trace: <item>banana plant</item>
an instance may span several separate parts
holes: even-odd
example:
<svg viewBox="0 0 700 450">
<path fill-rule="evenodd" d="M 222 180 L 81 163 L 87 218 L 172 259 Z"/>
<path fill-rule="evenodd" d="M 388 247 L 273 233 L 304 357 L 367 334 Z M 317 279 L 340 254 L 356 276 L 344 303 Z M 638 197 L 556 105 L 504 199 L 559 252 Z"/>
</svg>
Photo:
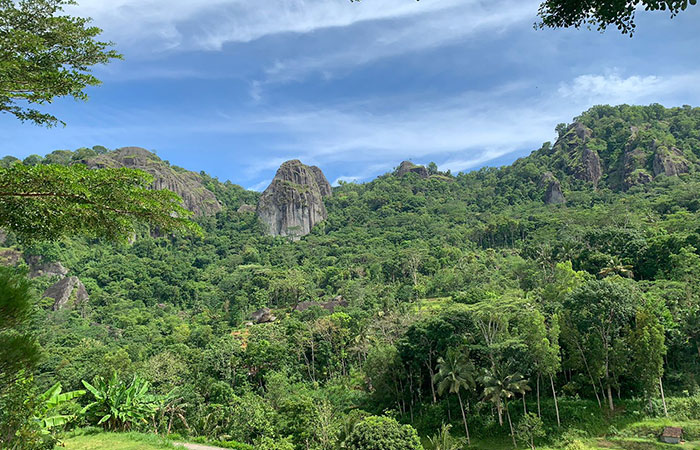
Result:
<svg viewBox="0 0 700 450">
<path fill-rule="evenodd" d="M 82 380 L 83 384 L 92 395 L 95 400 L 84 407 L 81 413 L 98 421 L 95 423 L 110 431 L 126 431 L 141 423 L 147 424 L 149 419 L 153 418 L 160 408 L 162 403 L 162 397 L 148 393 L 150 386 L 148 381 L 136 375 L 128 382 L 123 381 L 114 373 L 109 381 L 100 376 L 96 377 L 92 384 Z"/>
<path fill-rule="evenodd" d="M 76 415 L 55 414 L 54 412 L 61 406 L 86 393 L 84 390 L 79 390 L 62 393 L 62 383 L 58 382 L 38 397 L 38 406 L 34 420 L 38 422 L 41 429 L 44 434 L 49 434 L 54 428 L 59 427 L 75 419 Z"/>
</svg>

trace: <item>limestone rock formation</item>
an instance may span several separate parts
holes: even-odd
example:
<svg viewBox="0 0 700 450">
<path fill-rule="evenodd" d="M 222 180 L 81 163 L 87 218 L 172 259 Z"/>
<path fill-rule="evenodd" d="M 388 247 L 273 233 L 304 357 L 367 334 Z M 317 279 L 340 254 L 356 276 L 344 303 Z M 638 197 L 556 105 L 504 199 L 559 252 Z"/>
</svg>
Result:
<svg viewBox="0 0 700 450">
<path fill-rule="evenodd" d="M 314 226 L 327 218 L 327 212 L 322 199 L 331 195 L 331 187 L 319 168 L 304 165 L 298 160 L 293 160 L 283 163 L 277 172 L 272 182 L 263 193 L 257 205 L 257 213 L 262 222 L 268 226 L 269 233 L 274 236 L 288 236 L 294 239 L 298 239 L 302 236 L 309 234 Z"/>
<path fill-rule="evenodd" d="M 241 214 L 246 213 L 255 213 L 256 211 L 256 207 L 251 205 L 245 204 L 243 204 L 238 208 L 237 213 Z"/>
<path fill-rule="evenodd" d="M 68 273 L 68 269 L 63 266 L 61 262 L 44 262 L 40 256 L 33 255 L 31 256 L 26 256 L 25 259 L 30 268 L 29 275 L 30 278 L 34 278 L 44 276 L 57 276 L 61 278 L 65 277 Z"/>
<path fill-rule="evenodd" d="M 561 159 L 559 163 L 560 168 L 570 175 L 572 175 L 576 178 L 589 182 L 596 186 L 602 177 L 603 173 L 601 164 L 601 160 L 596 150 L 590 147 L 593 133 L 591 129 L 580 123 L 576 122 L 569 127 L 566 133 L 558 139 L 553 148 L 554 151 L 559 153 Z"/>
<path fill-rule="evenodd" d="M 625 152 L 622 164 L 623 169 L 622 174 L 622 187 L 626 190 L 636 185 L 646 184 L 652 181 L 652 175 L 646 170 L 648 156 L 646 151 L 642 148 L 638 147 Z"/>
<path fill-rule="evenodd" d="M 145 149 L 137 147 L 125 147 L 81 162 L 92 168 L 117 167 L 124 167 L 143 170 L 154 176 L 154 181 L 152 188 L 157 190 L 167 189 L 176 193 L 182 198 L 184 207 L 198 216 L 216 214 L 222 207 L 212 192 L 205 188 L 199 174 L 171 166 L 153 153 Z"/>
<path fill-rule="evenodd" d="M 258 324 L 267 323 L 276 321 L 276 317 L 274 316 L 269 308 L 263 308 L 258 310 L 251 314 L 251 319 L 253 323 Z"/>
<path fill-rule="evenodd" d="M 546 173 L 542 175 L 540 182 L 540 187 L 545 189 L 544 200 L 546 204 L 562 204 L 566 202 L 566 200 L 563 194 L 559 180 L 550 172 L 546 172 Z"/>
<path fill-rule="evenodd" d="M 429 173 L 426 167 L 417 165 L 409 161 L 403 161 L 395 171 L 396 176 L 403 176 L 409 173 L 414 173 L 418 174 L 422 178 L 429 178 Z"/>
<path fill-rule="evenodd" d="M 656 149 L 653 164 L 653 169 L 654 177 L 663 174 L 667 176 L 674 176 L 689 172 L 690 164 L 683 154 L 678 148 L 674 147 L 669 148 L 664 146 L 661 146 Z"/>
<path fill-rule="evenodd" d="M 89 300 L 89 296 L 83 283 L 75 276 L 63 278 L 53 285 L 44 292 L 43 297 L 52 298 L 55 300 L 52 310 L 57 311 L 69 307 L 77 306 Z"/>
</svg>

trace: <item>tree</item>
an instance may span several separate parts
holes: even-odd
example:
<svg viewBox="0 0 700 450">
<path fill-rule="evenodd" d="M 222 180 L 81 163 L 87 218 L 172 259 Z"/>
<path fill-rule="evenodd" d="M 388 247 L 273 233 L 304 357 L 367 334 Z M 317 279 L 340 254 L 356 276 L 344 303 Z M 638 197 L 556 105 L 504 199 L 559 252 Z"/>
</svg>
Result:
<svg viewBox="0 0 700 450">
<path fill-rule="evenodd" d="M 528 413 L 522 417 L 517 426 L 516 433 L 519 439 L 529 445 L 532 450 L 536 449 L 534 441 L 537 438 L 545 436 L 544 426 L 542 421 L 538 416 L 533 413 Z"/>
<path fill-rule="evenodd" d="M 600 32 L 611 26 L 615 26 L 624 34 L 632 35 L 636 27 L 634 22 L 636 10 L 642 7 L 647 11 L 668 11 L 673 18 L 679 13 L 687 9 L 688 5 L 696 5 L 697 0 L 545 0 L 540 6 L 538 13 L 542 21 L 536 25 L 541 28 L 566 28 L 570 27 L 579 28 L 583 26 L 596 26 Z"/>
<path fill-rule="evenodd" d="M 506 375 L 502 372 L 495 370 L 487 370 L 481 378 L 481 383 L 484 387 L 483 396 L 483 400 L 494 404 L 497 410 L 499 421 L 499 425 L 503 426 L 502 416 L 504 408 L 505 409 L 510 429 L 513 445 L 517 446 L 515 439 L 515 433 L 509 412 L 508 404 L 508 400 L 518 394 L 523 394 L 530 389 L 528 385 L 528 380 L 518 373 Z"/>
<path fill-rule="evenodd" d="M 468 445 L 471 445 L 469 431 L 463 402 L 461 394 L 461 390 L 470 391 L 475 385 L 473 377 L 474 367 L 468 356 L 468 350 L 449 349 L 445 357 L 438 358 L 438 372 L 435 376 L 435 380 L 438 385 L 438 393 L 442 396 L 445 392 L 457 394 L 463 421 Z"/>
<path fill-rule="evenodd" d="M 560 420 L 556 392 L 553 379 L 559 369 L 561 363 L 559 342 L 559 331 L 558 318 L 555 314 L 552 319 L 550 328 L 548 331 L 544 315 L 538 310 L 533 308 L 527 311 L 523 318 L 522 322 L 519 329 L 528 349 L 528 355 L 532 362 L 537 373 L 537 395 L 538 417 L 541 417 L 540 404 L 540 376 L 544 375 L 549 377 L 553 395 L 558 424 L 560 427 Z"/>
<path fill-rule="evenodd" d="M 87 100 L 87 95 L 84 91 L 86 87 L 100 84 L 99 80 L 89 72 L 92 66 L 107 63 L 113 59 L 122 57 L 111 48 L 112 43 L 95 40 L 102 30 L 89 24 L 91 20 L 61 14 L 65 6 L 74 4 L 73 0 L 0 0 L 0 81 L 0 111 L 11 114 L 23 121 L 29 121 L 39 125 L 54 126 L 60 122 L 55 116 L 23 105 L 39 105 L 50 103 L 57 97 L 69 96 L 79 100 Z"/>
<path fill-rule="evenodd" d="M 0 227 L 13 232 L 23 239 L 55 239 L 61 236 L 79 234 L 122 241 L 134 233 L 136 224 L 145 223 L 162 232 L 192 231 L 199 232 L 199 227 L 187 219 L 192 215 L 180 205 L 181 200 L 175 193 L 164 190 L 149 190 L 154 177 L 141 171 L 123 168 L 116 169 L 110 168 L 91 170 L 81 164 L 68 167 L 52 165 L 25 166 L 21 164 L 16 164 L 9 168 L 0 169 Z"/>
<path fill-rule="evenodd" d="M 630 340 L 630 344 L 633 356 L 633 369 L 636 377 L 639 381 L 650 404 L 653 396 L 661 389 L 664 412 L 668 416 L 663 390 L 662 380 L 664 369 L 664 356 L 666 352 L 664 328 L 653 311 L 646 309 L 640 309 L 636 315 L 636 324 Z"/>
<path fill-rule="evenodd" d="M 348 437 L 345 443 L 345 447 L 350 450 L 423 450 L 419 437 L 415 429 L 409 425 L 401 425 L 393 418 L 381 416 L 371 416 L 358 423 Z"/>
<path fill-rule="evenodd" d="M 40 358 L 40 348 L 33 334 L 27 327 L 33 316 L 34 298 L 29 281 L 24 277 L 17 274 L 13 269 L 0 267 L 0 394 L 13 383 L 16 377 L 24 371 L 30 370 Z"/>
<path fill-rule="evenodd" d="M 601 359 L 609 406 L 610 410 L 614 410 L 612 391 L 613 380 L 612 367 L 615 349 L 622 338 L 623 332 L 629 325 L 634 315 L 637 299 L 635 293 L 621 282 L 608 279 L 591 281 L 574 290 L 567 298 L 564 303 L 567 318 L 570 322 L 570 327 L 577 330 L 583 340 L 583 345 L 589 352 L 596 351 Z"/>
</svg>

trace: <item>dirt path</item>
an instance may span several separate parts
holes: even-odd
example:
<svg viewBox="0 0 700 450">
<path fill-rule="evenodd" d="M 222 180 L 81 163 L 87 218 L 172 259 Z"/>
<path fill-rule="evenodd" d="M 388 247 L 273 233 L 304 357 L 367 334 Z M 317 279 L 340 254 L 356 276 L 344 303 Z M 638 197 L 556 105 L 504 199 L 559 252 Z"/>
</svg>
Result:
<svg viewBox="0 0 700 450">
<path fill-rule="evenodd" d="M 186 443 L 177 442 L 173 442 L 173 444 L 177 447 L 181 447 L 185 448 L 189 450 L 228 450 L 220 447 L 209 446 L 200 444 Z"/>
</svg>

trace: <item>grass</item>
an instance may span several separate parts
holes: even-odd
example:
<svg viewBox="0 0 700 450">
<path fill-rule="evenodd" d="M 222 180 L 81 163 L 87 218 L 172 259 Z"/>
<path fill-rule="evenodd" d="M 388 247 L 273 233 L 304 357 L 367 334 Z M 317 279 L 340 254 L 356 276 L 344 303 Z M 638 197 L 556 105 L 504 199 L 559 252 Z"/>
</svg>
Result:
<svg viewBox="0 0 700 450">
<path fill-rule="evenodd" d="M 61 440 L 66 450 L 100 450 L 104 449 L 119 450 L 154 450 L 168 448 L 172 449 L 175 448 L 170 441 L 156 435 L 131 432 L 127 433 L 111 433 L 101 432 L 91 429 L 77 431 L 70 434 Z"/>
</svg>

